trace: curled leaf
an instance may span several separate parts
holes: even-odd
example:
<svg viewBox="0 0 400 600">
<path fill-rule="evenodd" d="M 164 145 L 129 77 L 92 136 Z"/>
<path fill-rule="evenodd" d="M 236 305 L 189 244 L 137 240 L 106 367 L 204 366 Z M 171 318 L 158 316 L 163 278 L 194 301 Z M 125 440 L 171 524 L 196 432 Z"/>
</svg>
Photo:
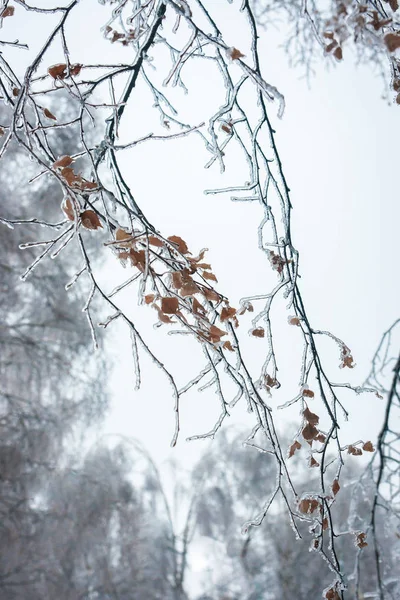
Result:
<svg viewBox="0 0 400 600">
<path fill-rule="evenodd" d="M 2 12 L 0 15 L 0 18 L 5 18 L 14 15 L 15 9 L 13 6 L 7 6 Z"/>
<path fill-rule="evenodd" d="M 361 449 L 356 447 L 357 446 L 349 445 L 348 448 L 348 453 L 352 455 L 357 456 L 362 455 L 362 451 Z"/>
<path fill-rule="evenodd" d="M 347 346 L 343 345 L 341 347 L 341 361 L 340 368 L 348 367 L 349 368 L 354 368 L 354 365 L 355 366 L 353 357 L 352 357 L 350 349 Z"/>
<path fill-rule="evenodd" d="M 288 323 L 291 325 L 296 326 L 300 326 L 300 319 L 296 316 L 289 316 L 288 319 Z"/>
<path fill-rule="evenodd" d="M 244 57 L 245 55 L 240 52 L 241 51 L 234 47 L 233 47 L 228 50 L 228 54 L 232 60 L 236 60 Z"/>
<path fill-rule="evenodd" d="M 325 595 L 326 600 L 340 600 L 340 597 L 336 589 L 332 587 L 333 588 L 329 588 L 326 592 Z"/>
<path fill-rule="evenodd" d="M 252 330 L 251 333 L 252 336 L 260 338 L 264 338 L 265 334 L 265 332 L 264 328 L 260 327 Z"/>
<path fill-rule="evenodd" d="M 87 229 L 95 230 L 99 228 L 102 228 L 102 225 L 98 216 L 93 210 L 84 210 L 80 215 L 81 221 L 83 226 Z"/>
<path fill-rule="evenodd" d="M 74 212 L 72 200 L 68 197 L 69 196 L 65 197 L 61 205 L 62 210 L 69 220 L 74 221 L 75 219 L 75 212 Z"/>
<path fill-rule="evenodd" d="M 173 323 L 173 322 L 169 316 L 163 313 L 163 312 L 157 305 L 153 305 L 156 310 L 157 310 L 159 319 L 162 323 L 170 324 Z"/>
<path fill-rule="evenodd" d="M 54 162 L 53 165 L 54 168 L 62 168 L 67 167 L 71 165 L 73 161 L 72 157 L 68 155 L 63 155 Z"/>
<path fill-rule="evenodd" d="M 173 245 L 177 246 L 178 251 L 182 254 L 188 254 L 189 252 L 188 247 L 186 243 L 183 239 L 178 236 L 171 236 L 167 238 Z"/>
<path fill-rule="evenodd" d="M 234 351 L 234 349 L 230 341 L 225 341 L 223 344 L 223 348 L 232 352 Z"/>
<path fill-rule="evenodd" d="M 297 440 L 290 446 L 288 456 L 289 458 L 293 456 L 294 455 L 296 451 L 301 449 L 301 445 Z"/>
<path fill-rule="evenodd" d="M 272 377 L 268 374 L 266 374 L 264 378 L 264 384 L 267 390 L 267 392 L 270 392 L 270 389 L 273 388 L 279 389 L 280 388 L 280 384 L 278 380 L 276 378 Z"/>
<path fill-rule="evenodd" d="M 339 46 L 334 50 L 333 54 L 338 61 L 342 60 L 343 56 L 342 48 Z"/>
<path fill-rule="evenodd" d="M 320 507 L 320 504 L 318 500 L 314 498 L 305 498 L 300 501 L 298 507 L 299 507 L 299 511 L 304 514 L 311 514 Z"/>
<path fill-rule="evenodd" d="M 363 450 L 369 452 L 374 452 L 374 447 L 371 441 L 368 441 L 364 443 L 362 447 Z"/>
<path fill-rule="evenodd" d="M 53 120 L 57 120 L 57 119 L 46 107 L 43 111 L 44 115 L 49 119 Z"/>
<path fill-rule="evenodd" d="M 362 548 L 368 546 L 368 543 L 364 540 L 366 540 L 366 533 L 362 532 L 358 532 L 360 533 L 356 534 L 356 546 L 360 548 Z"/>
<path fill-rule="evenodd" d="M 66 75 L 66 70 L 67 66 L 64 62 L 60 64 L 56 64 L 48 68 L 48 72 L 50 76 L 54 79 L 61 78 L 59 79 L 64 79 Z"/>
</svg>

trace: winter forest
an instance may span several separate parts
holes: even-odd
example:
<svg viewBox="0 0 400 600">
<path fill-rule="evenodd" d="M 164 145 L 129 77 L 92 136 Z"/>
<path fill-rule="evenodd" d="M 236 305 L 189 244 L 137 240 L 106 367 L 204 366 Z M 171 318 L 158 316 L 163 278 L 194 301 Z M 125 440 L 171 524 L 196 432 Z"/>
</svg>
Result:
<svg viewBox="0 0 400 600">
<path fill-rule="evenodd" d="M 393 275 L 398 253 L 397 149 L 400 132 L 400 12 L 397 0 L 0 0 L 0 600 L 400 600 L 400 321 L 397 280 Z"/>
</svg>

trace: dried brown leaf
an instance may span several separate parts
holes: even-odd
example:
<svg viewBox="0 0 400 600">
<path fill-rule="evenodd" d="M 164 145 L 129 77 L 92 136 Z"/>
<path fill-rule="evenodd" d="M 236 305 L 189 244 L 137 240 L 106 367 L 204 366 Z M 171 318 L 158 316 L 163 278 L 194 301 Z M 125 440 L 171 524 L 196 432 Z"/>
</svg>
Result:
<svg viewBox="0 0 400 600">
<path fill-rule="evenodd" d="M 173 236 L 168 237 L 168 239 L 173 245 L 177 246 L 178 251 L 182 254 L 188 254 L 189 252 L 186 242 L 181 238 L 178 236 Z"/>
<path fill-rule="evenodd" d="M 362 447 L 363 450 L 369 452 L 374 452 L 375 449 L 371 441 L 368 441 L 364 443 Z"/>
<path fill-rule="evenodd" d="M 56 64 L 48 68 L 48 72 L 50 76 L 54 79 L 61 78 L 59 79 L 64 79 L 66 76 L 66 71 L 67 65 L 64 63 L 60 64 Z"/>
<path fill-rule="evenodd" d="M 136 250 L 135 248 L 131 248 L 129 251 L 129 257 L 132 265 L 137 267 L 140 271 L 144 272 L 146 263 L 146 258 L 145 251 L 143 250 Z"/>
<path fill-rule="evenodd" d="M 168 324 L 173 323 L 173 322 L 170 317 L 162 312 L 162 311 L 158 306 L 154 305 L 153 305 L 156 310 L 157 310 L 159 319 L 162 322 Z"/>
<path fill-rule="evenodd" d="M 236 309 L 232 307 L 227 306 L 222 308 L 221 312 L 220 317 L 221 322 L 234 318 L 236 314 Z"/>
<path fill-rule="evenodd" d="M 57 120 L 57 119 L 54 115 L 54 114 L 50 112 L 47 108 L 44 108 L 43 111 L 44 115 L 49 119 L 53 120 Z"/>
<path fill-rule="evenodd" d="M 206 310 L 202 304 L 194 297 L 193 298 L 192 302 L 192 306 L 193 312 L 197 315 L 204 316 L 206 312 Z"/>
<path fill-rule="evenodd" d="M 317 437 L 318 433 L 318 430 L 311 424 L 309 423 L 303 428 L 302 433 L 304 439 L 309 442 L 313 440 Z"/>
<path fill-rule="evenodd" d="M 53 165 L 54 168 L 62 168 L 67 167 L 72 164 L 73 160 L 71 156 L 67 155 L 63 155 L 54 162 Z"/>
<path fill-rule="evenodd" d="M 174 288 L 179 290 L 182 286 L 183 284 L 182 275 L 180 271 L 176 271 L 172 272 L 172 284 L 174 287 Z"/>
<path fill-rule="evenodd" d="M 144 296 L 144 299 L 146 304 L 150 304 L 154 301 L 155 297 L 155 294 L 148 294 Z"/>
<path fill-rule="evenodd" d="M 0 18 L 4 18 L 15 15 L 14 14 L 15 10 L 14 6 L 7 6 L 2 12 L 0 15 Z"/>
<path fill-rule="evenodd" d="M 230 341 L 225 341 L 223 344 L 223 348 L 232 352 L 234 351 L 234 349 Z"/>
<path fill-rule="evenodd" d="M 69 197 L 65 197 L 61 205 L 62 210 L 69 220 L 74 221 L 75 219 L 75 214 L 72 201 Z"/>
<path fill-rule="evenodd" d="M 103 228 L 100 220 L 97 214 L 92 210 L 84 210 L 80 215 L 81 221 L 83 226 L 87 229 L 95 230 L 99 228 Z"/>
<path fill-rule="evenodd" d="M 164 242 L 157 237 L 149 234 L 148 239 L 149 244 L 150 244 L 156 247 L 162 247 L 165 245 Z"/>
<path fill-rule="evenodd" d="M 185 281 L 180 289 L 180 295 L 183 297 L 193 296 L 195 294 L 200 292 L 200 290 L 196 283 L 192 280 L 190 279 L 187 281 Z"/>
<path fill-rule="evenodd" d="M 338 479 L 335 479 L 332 484 L 332 487 L 331 487 L 333 495 L 336 496 L 340 490 L 340 485 Z"/>
<path fill-rule="evenodd" d="M 348 453 L 352 455 L 357 456 L 362 455 L 362 451 L 361 449 L 356 447 L 357 446 L 349 445 L 348 448 Z"/>
<path fill-rule="evenodd" d="M 368 543 L 364 540 L 366 540 L 366 533 L 362 532 L 358 532 L 360 533 L 356 534 L 356 545 L 360 548 L 362 548 L 368 546 Z"/>
<path fill-rule="evenodd" d="M 331 588 L 326 592 L 325 596 L 326 600 L 340 600 L 340 597 L 336 589 L 335 588 Z"/>
<path fill-rule="evenodd" d="M 268 374 L 266 374 L 264 378 L 264 384 L 269 392 L 270 388 L 277 388 L 277 390 L 280 386 L 280 384 L 277 379 L 272 377 Z"/>
<path fill-rule="evenodd" d="M 336 40 L 333 40 L 332 42 L 325 47 L 325 51 L 328 53 L 332 51 L 338 44 Z"/>
<path fill-rule="evenodd" d="M 71 65 L 70 68 L 70 74 L 73 76 L 77 76 L 79 75 L 83 65 L 76 63 L 78 64 Z"/>
<path fill-rule="evenodd" d="M 351 354 L 351 350 L 346 346 L 344 345 L 342 346 L 341 347 L 341 361 L 340 368 L 348 367 L 349 368 L 354 368 L 355 364 L 354 365 L 354 360 Z"/>
<path fill-rule="evenodd" d="M 265 334 L 265 332 L 264 328 L 260 327 L 252 330 L 251 333 L 252 336 L 260 338 L 264 338 Z"/>
<path fill-rule="evenodd" d="M 400 46 L 400 36 L 399 34 L 391 33 L 387 33 L 384 37 L 384 42 L 389 52 L 392 53 L 396 51 Z"/>
<path fill-rule="evenodd" d="M 233 47 L 229 49 L 229 55 L 233 61 L 244 57 L 245 55 L 240 52 L 241 51 L 234 47 Z"/>
<path fill-rule="evenodd" d="M 314 498 L 304 498 L 306 499 L 302 499 L 299 503 L 299 509 L 301 513 L 306 514 L 311 514 L 320 507 L 320 503 Z"/>
<path fill-rule="evenodd" d="M 293 456 L 294 455 L 296 451 L 301 449 L 301 444 L 296 440 L 289 448 L 289 452 L 288 456 L 289 458 Z"/>
<path fill-rule="evenodd" d="M 289 324 L 295 326 L 300 326 L 300 319 L 298 317 L 294 316 L 290 316 L 288 319 Z"/>
<path fill-rule="evenodd" d="M 178 298 L 174 297 L 163 297 L 161 301 L 161 309 L 163 313 L 168 314 L 176 314 L 176 313 L 179 309 L 179 303 Z"/>
<path fill-rule="evenodd" d="M 219 342 L 221 337 L 227 335 L 227 332 L 218 328 L 217 326 L 213 325 L 211 325 L 209 330 L 210 340 L 215 343 Z"/>
<path fill-rule="evenodd" d="M 124 230 L 125 229 L 118 228 L 115 232 L 115 237 L 116 241 L 120 242 L 121 247 L 122 246 L 128 246 L 132 245 L 133 241 L 132 238 L 132 234 Z"/>
<path fill-rule="evenodd" d="M 334 50 L 333 54 L 338 61 L 342 60 L 343 56 L 342 48 L 339 46 Z"/>
<path fill-rule="evenodd" d="M 206 271 L 204 271 L 202 275 L 206 280 L 211 280 L 216 282 L 218 281 L 216 277 L 213 273 L 210 273 Z"/>
<path fill-rule="evenodd" d="M 215 291 L 212 289 L 208 289 L 210 288 L 203 287 L 202 290 L 202 292 L 205 297 L 208 301 L 215 301 L 217 302 L 221 300 L 221 296 Z"/>
<path fill-rule="evenodd" d="M 306 420 L 307 420 L 310 425 L 314 426 L 318 425 L 319 421 L 319 416 L 311 412 L 307 406 L 303 412 L 303 415 Z"/>
</svg>

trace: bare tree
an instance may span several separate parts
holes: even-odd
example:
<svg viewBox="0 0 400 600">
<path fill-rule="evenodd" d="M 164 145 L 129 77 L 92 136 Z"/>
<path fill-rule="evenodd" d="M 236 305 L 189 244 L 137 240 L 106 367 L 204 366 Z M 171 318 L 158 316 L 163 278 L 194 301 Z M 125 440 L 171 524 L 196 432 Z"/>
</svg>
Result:
<svg viewBox="0 0 400 600">
<path fill-rule="evenodd" d="M 0 513 L 1 517 L 0 554 L 0 593 L 9 598 L 25 597 L 25 589 L 41 578 L 38 548 L 38 534 L 42 525 L 42 519 L 35 506 L 64 453 L 66 440 L 71 445 L 78 426 L 99 420 L 108 402 L 102 375 L 98 372 L 90 353 L 90 345 L 79 318 L 81 301 L 77 295 L 67 298 L 64 287 L 70 278 L 68 264 L 58 261 L 50 272 L 40 266 L 26 284 L 21 281 L 20 276 L 26 264 L 26 253 L 33 261 L 34 251 L 28 242 L 33 227 L 38 223 L 56 220 L 59 216 L 54 208 L 53 196 L 56 191 L 53 181 L 47 186 L 38 185 L 36 190 L 38 205 L 32 220 L 30 201 L 26 188 L 19 186 L 19 172 L 33 173 L 33 168 L 26 155 L 22 155 L 11 141 L 7 157 L 3 161 L 0 177 L 2 217 L 21 223 L 23 227 L 12 230 L 8 227 L 1 227 L 0 270 L 2 299 L 0 326 Z M 65 139 L 57 142 L 66 148 Z M 25 255 L 20 252 L 20 247 L 25 248 Z"/>
<path fill-rule="evenodd" d="M 23 51 L 23 42 L 5 42 L 1 63 L 1 87 L 3 96 L 12 109 L 12 117 L 2 125 L 3 138 L 2 155 L 14 140 L 33 158 L 38 168 L 34 181 L 49 176 L 59 184 L 60 223 L 39 219 L 49 235 L 29 245 L 40 250 L 22 277 L 28 278 L 50 257 L 61 259 L 70 246 L 81 252 L 72 283 L 86 282 L 90 288 L 84 308 L 95 346 L 99 344 L 93 315 L 94 301 L 99 300 L 109 316 L 100 324 L 105 328 L 118 318 L 131 333 L 138 388 L 141 382 L 141 357 L 146 353 L 162 371 L 173 392 L 176 426 L 171 445 L 175 445 L 180 431 L 180 400 L 188 390 L 204 386 L 214 389 L 220 404 L 220 416 L 210 431 L 195 438 L 215 437 L 233 406 L 242 401 L 254 417 L 254 427 L 247 440 L 273 459 L 277 475 L 269 498 L 248 522 L 245 530 L 260 526 L 279 498 L 284 505 L 293 528 L 298 535 L 305 519 L 309 521 L 314 550 L 328 564 L 333 579 L 323 593 L 329 599 L 343 598 L 347 583 L 337 542 L 338 533 L 334 507 L 338 495 L 345 456 L 374 451 L 371 440 L 341 439 L 340 424 L 348 415 L 340 395 L 344 387 L 358 393 L 376 393 L 375 386 L 352 386 L 345 381 L 337 382 L 320 349 L 319 339 L 328 338 L 338 348 L 338 367 L 351 370 L 355 363 L 349 346 L 335 335 L 315 327 L 310 320 L 299 284 L 299 259 L 291 229 L 292 198 L 275 138 L 270 104 L 282 117 L 285 99 L 280 91 L 263 77 L 259 53 L 257 22 L 249 0 L 216 4 L 199 0 L 136 0 L 104 3 L 110 12 L 102 33 L 110 42 L 107 62 L 87 65 L 71 61 L 70 23 L 83 7 L 75 0 L 68 4 L 43 9 L 20 1 L 16 7 L 6 4 L 1 15 L 5 23 L 17 22 L 20 14 L 51 16 L 44 44 L 33 53 L 22 73 L 13 64 L 15 53 Z M 248 169 L 248 179 L 206 192 L 210 194 L 230 193 L 235 201 L 259 202 L 264 212 L 258 231 L 259 246 L 278 278 L 272 289 L 261 289 L 257 295 L 243 298 L 238 308 L 232 307 L 217 282 L 203 250 L 195 257 L 180 235 L 167 236 L 146 216 L 142 199 L 137 198 L 118 157 L 140 144 L 173 139 L 189 135 L 200 136 L 210 157 L 205 167 L 225 167 L 225 158 L 235 145 Z M 285 406 L 299 404 L 301 418 L 288 454 L 279 439 L 268 397 L 282 384 L 278 381 L 279 354 L 274 341 L 271 308 L 280 302 L 288 304 L 288 321 L 303 344 L 303 357 L 298 366 L 299 380 L 298 392 Z M 119 300 L 121 290 L 136 289 L 140 304 L 152 307 L 160 325 L 166 326 L 200 344 L 206 363 L 198 375 L 181 387 Z M 379 38 L 391 54 L 394 88 L 398 85 L 398 64 L 394 53 L 400 42 L 396 21 L 386 19 L 386 7 L 371 5 L 337 5 L 330 23 L 321 20 L 321 33 L 328 42 L 325 50 L 341 61 L 343 44 L 350 26 L 361 30 L 360 39 Z M 185 86 L 185 71 L 200 60 L 211 74 L 217 72 L 226 94 L 224 103 L 206 117 L 207 123 L 185 121 L 162 86 Z M 144 90 L 154 99 L 153 110 L 161 123 L 139 139 L 125 139 L 127 109 Z M 252 313 L 250 336 L 264 339 L 268 350 L 259 376 L 252 375 L 251 359 L 242 347 L 239 323 Z M 133 272 L 113 289 L 107 288 L 93 262 L 103 248 Z M 301 448 L 307 448 L 307 464 L 319 474 L 318 487 L 299 492 L 292 479 L 289 459 Z M 56 145 L 57 133 L 67 128 L 76 133 L 76 148 L 61 156 Z M 225 32 L 233 14 L 249 39 L 233 46 Z M 66 119 L 48 103 L 66 95 L 73 115 Z M 304 3 L 301 8 L 314 34 L 318 36 L 316 7 Z M 133 50 L 134 58 L 122 63 L 113 59 L 113 48 L 123 45 Z M 57 42 L 60 63 L 53 64 L 52 52 Z M 21 221 L 6 216 L 3 221 L 11 227 Z M 95 125 L 96 142 L 89 141 L 88 132 Z M 311 412 L 308 404 L 313 399 L 318 413 Z M 254 442 L 261 433 L 263 442 Z"/>
</svg>

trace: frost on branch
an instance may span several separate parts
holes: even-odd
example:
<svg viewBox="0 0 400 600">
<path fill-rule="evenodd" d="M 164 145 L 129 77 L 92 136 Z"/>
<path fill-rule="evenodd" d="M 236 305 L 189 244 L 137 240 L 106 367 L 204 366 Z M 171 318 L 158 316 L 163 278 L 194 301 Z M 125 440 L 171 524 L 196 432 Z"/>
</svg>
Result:
<svg viewBox="0 0 400 600">
<path fill-rule="evenodd" d="M 334 382 L 334 368 L 327 364 L 319 345 L 319 335 L 329 336 L 340 348 L 341 367 L 355 367 L 350 349 L 331 333 L 314 329 L 300 288 L 298 273 L 300 259 L 291 229 L 292 198 L 271 121 L 282 114 L 284 98 L 277 88 L 263 77 L 256 22 L 249 3 L 210 3 L 209 13 L 201 3 L 128 0 L 117 6 L 105 1 L 106 22 L 102 31 L 109 51 L 99 65 L 70 61 L 79 59 L 79 48 L 70 49 L 69 26 L 84 4 L 74 1 L 66 7 L 54 7 L 44 46 L 32 56 L 23 78 L 16 77 L 11 55 L 2 76 L 4 98 L 12 110 L 7 123 L 2 123 L 2 153 L 13 140 L 34 159 L 38 171 L 32 181 L 49 176 L 59 184 L 60 221 L 56 223 L 40 222 L 48 235 L 23 245 L 39 251 L 22 276 L 25 280 L 48 257 L 62 259 L 62 253 L 71 244 L 80 251 L 80 261 L 68 288 L 85 281 L 90 290 L 83 308 L 94 344 L 97 348 L 95 299 L 109 315 L 99 325 L 106 329 L 119 319 L 130 332 L 138 388 L 141 384 L 141 359 L 146 353 L 162 373 L 172 393 L 175 424 L 171 445 L 177 444 L 180 430 L 180 404 L 183 395 L 193 389 L 214 391 L 219 414 L 208 431 L 195 434 L 191 439 L 215 437 L 238 402 L 244 404 L 254 423 L 246 444 L 275 459 L 276 487 L 261 509 L 247 524 L 247 528 L 261 526 L 275 500 L 283 502 L 297 536 L 299 523 L 309 519 L 317 529 L 310 531 L 317 553 L 322 555 L 341 583 L 344 579 L 337 554 L 334 507 L 342 468 L 347 456 L 372 451 L 369 443 L 342 441 L 341 424 L 348 416 L 339 388 L 352 386 Z M 246 181 L 226 181 L 223 188 L 207 190 L 207 195 L 230 194 L 235 201 L 259 203 L 263 214 L 258 233 L 259 248 L 266 258 L 268 275 L 258 277 L 255 296 L 229 299 L 211 266 L 214 251 L 201 250 L 198 255 L 181 230 L 182 215 L 178 214 L 172 231 L 165 232 L 163 223 L 151 223 L 145 209 L 154 199 L 142 195 L 120 158 L 124 153 L 132 158 L 143 145 L 185 138 L 190 135 L 200 138 L 207 154 L 205 168 L 219 169 L 223 177 L 227 161 L 239 157 L 247 169 Z M 179 334 L 201 349 L 205 363 L 197 375 L 181 386 L 176 380 L 186 374 L 170 372 L 168 362 L 158 356 L 159 345 L 151 346 L 141 324 L 121 300 L 122 292 L 152 317 L 158 333 Z M 190 123 L 175 106 L 171 86 L 186 90 L 188 107 L 192 101 L 190 77 L 186 83 L 184 74 L 200 60 L 212 79 L 217 71 L 225 91 L 225 102 L 216 99 L 212 114 L 202 114 L 203 120 Z M 288 356 L 275 340 L 275 323 L 280 324 L 281 312 L 274 307 L 288 308 L 292 342 L 303 347 L 300 360 L 290 366 L 297 392 L 293 399 L 278 371 Z M 267 403 L 283 397 L 284 407 L 298 403 L 297 432 L 287 454 L 280 441 L 277 424 L 281 412 Z M 127 107 L 136 108 L 139 95 L 148 94 L 152 100 L 148 131 L 139 137 L 134 127 L 130 130 Z M 302 456 L 318 477 L 318 489 L 298 492 L 289 471 Z M 101 254 L 110 257 L 121 280 L 111 290 L 93 264 Z M 336 21 L 326 25 L 327 40 L 334 44 L 329 52 L 341 60 L 343 41 Z M 60 157 L 53 140 L 66 128 L 74 132 L 76 147 Z M 232 41 L 226 25 L 233 16 L 249 34 Z M 61 111 L 62 100 L 68 103 L 70 111 L 68 119 Z M 34 10 L 28 4 L 19 3 L 18 12 Z M 7 226 L 24 225 L 16 219 L 6 221 Z M 263 361 L 257 373 L 254 357 Z M 208 77 L 204 78 L 204 94 L 208 93 Z M 207 231 L 203 232 L 202 244 L 207 244 Z M 259 445 L 254 442 L 256 435 L 263 437 Z M 33 214 L 30 225 L 39 225 Z M 371 393 L 372 388 L 353 388 Z M 165 335 L 163 343 L 168 344 L 171 336 Z M 34 214 L 34 186 L 31 205 Z M 97 137 L 91 142 L 89 130 Z"/>
</svg>

